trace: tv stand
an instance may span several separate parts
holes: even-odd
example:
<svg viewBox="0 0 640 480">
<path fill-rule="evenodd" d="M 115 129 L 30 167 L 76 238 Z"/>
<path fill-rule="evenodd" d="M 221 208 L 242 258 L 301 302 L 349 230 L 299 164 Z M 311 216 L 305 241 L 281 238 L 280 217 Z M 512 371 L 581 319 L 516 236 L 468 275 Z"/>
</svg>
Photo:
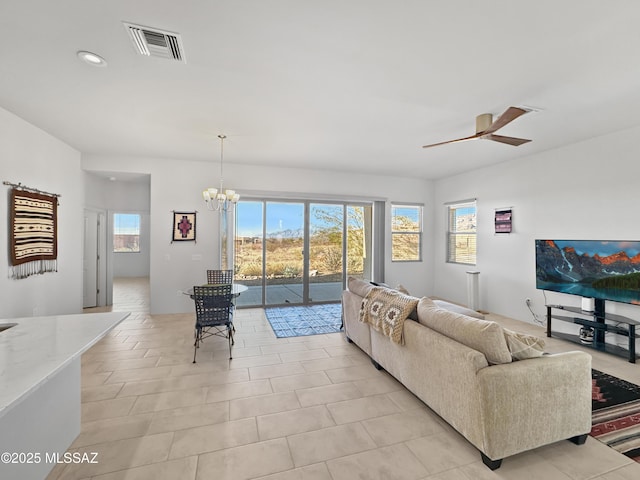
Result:
<svg viewBox="0 0 640 480">
<path fill-rule="evenodd" d="M 636 327 L 640 322 L 623 316 L 605 312 L 605 301 L 596 298 L 594 312 L 585 311 L 578 307 L 559 305 L 546 305 L 547 311 L 547 337 L 556 337 L 570 341 L 602 351 L 620 356 L 627 357 L 630 363 L 636 363 L 636 355 L 635 340 L 638 336 L 636 334 Z M 594 332 L 592 343 L 583 343 L 578 336 L 559 332 L 552 332 L 552 320 L 557 320 L 593 328 Z M 605 335 L 606 331 L 628 337 L 628 350 L 605 342 Z M 552 314 L 552 310 L 561 310 L 572 315 Z"/>
</svg>

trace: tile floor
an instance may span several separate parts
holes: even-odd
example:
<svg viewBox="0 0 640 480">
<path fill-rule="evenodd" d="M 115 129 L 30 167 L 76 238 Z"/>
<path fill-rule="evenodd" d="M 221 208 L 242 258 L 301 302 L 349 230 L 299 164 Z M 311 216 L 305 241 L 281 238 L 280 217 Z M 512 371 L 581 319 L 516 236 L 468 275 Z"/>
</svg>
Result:
<svg viewBox="0 0 640 480">
<path fill-rule="evenodd" d="M 193 365 L 193 315 L 149 315 L 148 310 L 148 284 L 138 279 L 129 279 L 114 286 L 114 309 L 131 311 L 132 315 L 82 357 L 82 431 L 69 451 L 98 453 L 98 464 L 57 465 L 47 480 L 80 479 L 111 480 L 203 480 L 207 479 L 322 480 L 380 479 L 479 480 L 501 479 L 552 480 L 630 480 L 640 478 L 640 466 L 590 437 L 583 447 L 564 441 L 505 459 L 501 468 L 492 472 L 481 463 L 479 452 L 388 374 L 374 369 L 365 354 L 338 334 L 276 339 L 260 309 L 238 310 L 235 321 L 237 332 L 233 360 L 229 361 L 226 340 L 213 337 L 206 340 L 198 355 L 198 363 Z M 588 350 L 593 356 L 594 367 L 640 384 L 640 367 L 618 358 Z M 518 329 L 544 335 L 541 327 L 492 315 L 494 319 Z M 547 349 L 552 352 L 581 347 L 550 338 Z"/>
</svg>

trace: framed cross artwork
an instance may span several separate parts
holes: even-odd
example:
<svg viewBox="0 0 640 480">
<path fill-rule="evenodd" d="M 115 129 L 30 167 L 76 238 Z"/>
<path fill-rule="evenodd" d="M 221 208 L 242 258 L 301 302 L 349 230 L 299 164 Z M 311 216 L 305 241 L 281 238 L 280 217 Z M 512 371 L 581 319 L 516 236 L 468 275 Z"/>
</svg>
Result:
<svg viewBox="0 0 640 480">
<path fill-rule="evenodd" d="M 196 241 L 196 212 L 179 212 L 173 211 L 172 240 L 172 242 L 177 241 Z"/>
</svg>

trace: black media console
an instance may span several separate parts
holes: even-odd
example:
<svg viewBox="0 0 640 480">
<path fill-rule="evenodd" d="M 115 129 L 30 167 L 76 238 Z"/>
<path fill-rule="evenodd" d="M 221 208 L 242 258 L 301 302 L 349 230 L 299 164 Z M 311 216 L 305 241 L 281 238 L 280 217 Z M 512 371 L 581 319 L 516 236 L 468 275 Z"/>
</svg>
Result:
<svg viewBox="0 0 640 480">
<path fill-rule="evenodd" d="M 579 336 L 558 332 L 553 332 L 553 336 L 581 344 L 598 350 L 617 355 L 627 357 L 629 362 L 636 363 L 636 350 L 635 346 L 636 332 L 636 327 L 640 322 L 623 316 L 605 312 L 605 301 L 596 298 L 594 312 L 585 311 L 578 307 L 559 305 L 547 305 L 547 337 L 552 337 L 552 319 L 594 328 L 593 343 L 585 343 L 581 341 Z M 628 337 L 628 350 L 613 344 L 606 343 L 605 338 L 606 331 Z M 551 314 L 554 309 L 569 313 L 569 315 Z"/>
</svg>

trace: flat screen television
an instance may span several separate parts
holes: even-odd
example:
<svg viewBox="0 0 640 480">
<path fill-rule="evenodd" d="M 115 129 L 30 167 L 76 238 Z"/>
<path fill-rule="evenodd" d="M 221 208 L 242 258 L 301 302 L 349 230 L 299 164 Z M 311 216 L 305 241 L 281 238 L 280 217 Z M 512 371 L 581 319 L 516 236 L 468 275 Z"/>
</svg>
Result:
<svg viewBox="0 0 640 480">
<path fill-rule="evenodd" d="M 640 241 L 555 240 L 537 240 L 535 241 L 536 251 L 536 289 L 547 290 L 593 298 L 597 301 L 606 300 L 640 305 Z"/>
</svg>

